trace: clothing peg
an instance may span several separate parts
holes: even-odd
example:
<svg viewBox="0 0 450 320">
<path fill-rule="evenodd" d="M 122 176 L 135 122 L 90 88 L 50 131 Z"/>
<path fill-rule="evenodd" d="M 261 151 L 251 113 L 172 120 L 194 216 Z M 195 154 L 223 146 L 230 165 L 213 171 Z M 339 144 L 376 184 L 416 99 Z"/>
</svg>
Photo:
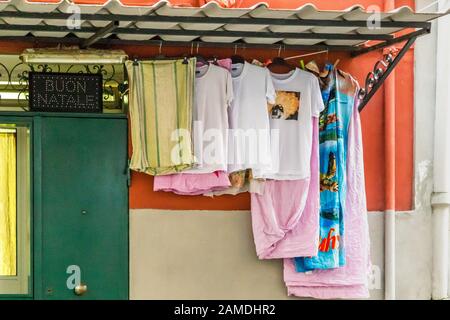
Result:
<svg viewBox="0 0 450 320">
<path fill-rule="evenodd" d="M 137 57 L 134 57 L 133 62 L 133 66 L 138 66 L 139 65 Z"/>
<path fill-rule="evenodd" d="M 182 64 L 186 64 L 185 65 L 189 64 L 188 58 L 189 57 L 185 56 L 184 55 Z"/>
<path fill-rule="evenodd" d="M 305 70 L 305 64 L 303 59 L 299 61 L 300 67 L 302 70 Z"/>
</svg>

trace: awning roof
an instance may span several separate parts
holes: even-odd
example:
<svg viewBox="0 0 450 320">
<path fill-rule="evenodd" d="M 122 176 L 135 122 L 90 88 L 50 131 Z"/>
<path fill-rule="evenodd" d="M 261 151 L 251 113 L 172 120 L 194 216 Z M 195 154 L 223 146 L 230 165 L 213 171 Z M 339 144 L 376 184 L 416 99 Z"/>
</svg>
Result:
<svg viewBox="0 0 450 320">
<path fill-rule="evenodd" d="M 0 39 L 13 39 L 19 37 L 53 38 L 60 42 L 92 38 L 84 44 L 91 44 L 105 37 L 110 37 L 100 42 L 143 41 L 197 42 L 208 44 L 219 44 L 242 43 L 249 45 L 278 45 L 302 47 L 326 47 L 332 50 L 353 50 L 370 40 L 377 40 L 387 44 L 395 40 L 393 34 L 406 29 L 415 28 L 418 36 L 430 31 L 430 21 L 447 13 L 415 13 L 410 7 L 401 7 L 392 11 L 380 13 L 381 23 L 373 29 L 368 21 L 373 21 L 373 13 L 367 12 L 363 6 L 353 6 L 342 11 L 318 10 L 313 4 L 307 4 L 295 9 L 270 9 L 266 3 L 257 4 L 250 8 L 224 8 L 215 2 L 210 2 L 201 7 L 179 7 L 171 4 L 167 1 L 159 1 L 152 4 L 132 5 L 116 0 L 110 0 L 102 4 L 79 4 L 82 22 L 79 29 L 71 29 L 73 9 L 67 0 L 49 0 L 45 2 L 36 2 L 21 0 L 0 1 Z M 68 37 L 71 33 L 77 37 Z"/>
</svg>

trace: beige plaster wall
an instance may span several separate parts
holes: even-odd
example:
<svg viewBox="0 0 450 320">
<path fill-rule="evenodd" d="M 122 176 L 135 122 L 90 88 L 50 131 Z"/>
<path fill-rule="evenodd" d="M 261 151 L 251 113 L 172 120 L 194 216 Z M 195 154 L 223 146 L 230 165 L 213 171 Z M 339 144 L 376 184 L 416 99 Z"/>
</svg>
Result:
<svg viewBox="0 0 450 320">
<path fill-rule="evenodd" d="M 250 216 L 249 212 L 164 211 L 158 210 L 131 210 L 130 215 L 130 299 L 287 299 L 286 289 L 282 281 L 282 261 L 259 261 L 256 256 L 252 235 Z"/>
</svg>

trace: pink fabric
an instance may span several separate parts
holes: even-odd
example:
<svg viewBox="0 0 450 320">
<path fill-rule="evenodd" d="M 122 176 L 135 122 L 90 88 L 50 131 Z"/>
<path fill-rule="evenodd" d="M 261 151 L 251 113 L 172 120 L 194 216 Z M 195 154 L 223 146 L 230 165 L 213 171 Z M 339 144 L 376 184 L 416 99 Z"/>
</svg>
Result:
<svg viewBox="0 0 450 320">
<path fill-rule="evenodd" d="M 316 256 L 318 251 L 319 229 L 319 208 L 320 204 L 319 193 L 319 178 L 318 119 L 313 117 L 313 146 L 311 156 L 311 184 L 309 179 L 289 181 L 278 181 L 270 180 L 265 183 L 263 195 L 251 194 L 252 225 L 257 255 L 261 259 L 291 258 L 305 256 Z"/>
<path fill-rule="evenodd" d="M 223 59 L 218 59 L 217 61 L 217 65 L 229 71 L 231 70 L 232 63 L 232 59 L 230 58 L 225 58 Z M 204 65 L 204 63 L 202 62 L 197 62 L 196 66 L 199 67 Z M 210 60 L 209 63 L 213 63 L 213 60 Z"/>
<path fill-rule="evenodd" d="M 201 195 L 207 192 L 223 190 L 227 188 L 231 185 L 227 174 L 222 171 L 212 172 L 214 173 L 200 174 L 182 174 L 184 173 L 161 176 L 154 176 L 154 191 L 159 191 L 172 192 L 181 195 Z"/>
<path fill-rule="evenodd" d="M 368 278 L 371 266 L 370 259 L 370 243 L 366 204 L 361 125 L 358 111 L 355 106 L 349 129 L 347 159 L 347 178 L 348 188 L 346 201 L 345 220 L 346 230 L 344 234 L 347 263 L 345 267 L 329 270 L 318 270 L 311 273 L 297 273 L 292 259 L 284 259 L 284 279 L 287 286 L 289 295 L 326 299 L 347 298 L 353 298 L 357 299 L 369 297 L 368 284 Z"/>
<path fill-rule="evenodd" d="M 222 67 L 228 70 L 229 71 L 231 70 L 232 60 L 233 59 L 227 58 L 223 59 L 217 60 L 217 65 Z"/>
<path fill-rule="evenodd" d="M 368 297 L 368 291 L 366 285 L 357 285 L 353 286 L 337 286 L 319 287 L 321 286 L 313 287 L 309 287 L 305 286 L 301 287 L 288 287 L 288 294 L 294 296 L 303 297 L 307 297 L 319 299 L 362 299 Z"/>
</svg>

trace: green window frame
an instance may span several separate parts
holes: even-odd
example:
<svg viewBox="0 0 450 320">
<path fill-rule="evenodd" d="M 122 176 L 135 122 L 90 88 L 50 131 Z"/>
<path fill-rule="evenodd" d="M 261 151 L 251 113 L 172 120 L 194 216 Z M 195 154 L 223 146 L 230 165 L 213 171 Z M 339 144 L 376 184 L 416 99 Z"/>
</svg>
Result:
<svg viewBox="0 0 450 320">
<path fill-rule="evenodd" d="M 32 252 L 33 239 L 32 220 L 32 189 L 31 185 L 32 177 L 31 154 L 32 154 L 31 139 L 32 132 L 31 130 L 32 124 L 31 119 L 4 117 L 0 116 L 0 128 L 12 130 L 16 131 L 16 218 L 16 241 L 17 245 L 16 264 L 16 275 L 6 276 L 0 276 L 0 299 L 22 298 L 21 299 L 31 298 L 33 289 L 32 280 L 33 269 Z"/>
</svg>

